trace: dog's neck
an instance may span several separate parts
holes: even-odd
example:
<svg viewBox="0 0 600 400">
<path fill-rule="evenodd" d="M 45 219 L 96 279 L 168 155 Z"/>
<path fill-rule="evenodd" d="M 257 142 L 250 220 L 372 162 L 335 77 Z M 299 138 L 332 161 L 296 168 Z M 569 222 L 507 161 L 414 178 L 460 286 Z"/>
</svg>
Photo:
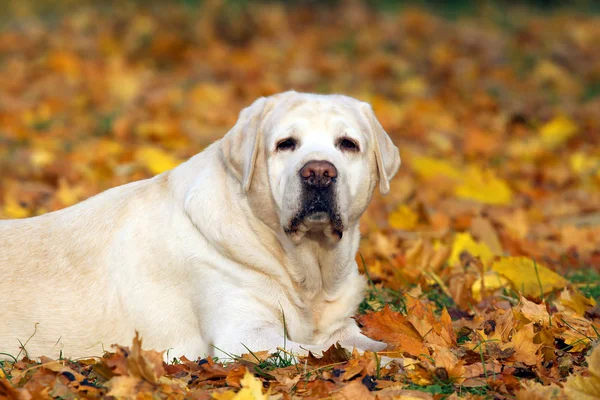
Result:
<svg viewBox="0 0 600 400">
<path fill-rule="evenodd" d="M 322 293 L 326 299 L 334 298 L 342 288 L 347 279 L 357 274 L 357 268 L 354 258 L 358 249 L 360 234 L 357 222 L 346 229 L 341 240 L 333 244 L 322 234 L 315 237 L 305 237 L 299 244 L 287 245 L 291 241 L 287 238 L 279 239 L 286 245 L 288 257 L 287 267 L 296 274 L 296 280 L 310 298 Z"/>
<path fill-rule="evenodd" d="M 243 200 L 237 203 L 239 212 L 243 214 L 244 218 L 250 225 L 256 241 L 261 245 L 255 246 L 247 242 L 246 250 L 264 255 L 269 264 L 259 267 L 266 270 L 272 268 L 288 277 L 287 282 L 295 288 L 295 292 L 301 292 L 305 298 L 312 299 L 321 294 L 327 299 L 336 297 L 347 279 L 357 275 L 358 271 L 354 258 L 358 249 L 360 234 L 358 221 L 349 224 L 340 241 L 332 242 L 324 233 L 308 234 L 298 243 L 294 242 L 281 226 L 274 227 L 257 217 L 247 200 Z M 223 246 L 240 248 L 239 244 L 223 243 Z M 236 257 L 238 262 L 243 261 Z"/>
</svg>

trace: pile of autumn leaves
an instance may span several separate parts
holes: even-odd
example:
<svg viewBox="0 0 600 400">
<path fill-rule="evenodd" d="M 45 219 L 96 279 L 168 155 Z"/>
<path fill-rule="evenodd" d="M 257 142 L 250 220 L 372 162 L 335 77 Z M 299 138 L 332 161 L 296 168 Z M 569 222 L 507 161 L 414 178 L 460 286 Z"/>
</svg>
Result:
<svg viewBox="0 0 600 400">
<path fill-rule="evenodd" d="M 512 15 L 515 26 L 505 27 L 479 20 L 450 22 L 416 9 L 381 16 L 356 1 L 330 11 L 289 10 L 280 6 L 254 7 L 231 18 L 212 1 L 194 18 L 181 6 L 166 6 L 158 12 L 125 7 L 107 16 L 92 8 L 68 14 L 55 26 L 33 19 L 0 32 L 0 218 L 24 218 L 66 207 L 110 187 L 166 171 L 225 133 L 235 122 L 238 110 L 260 96 L 288 89 L 347 93 L 369 102 L 399 148 L 404 162 L 387 198 L 376 196 L 362 220 L 363 239 L 356 262 L 370 274 L 369 290 L 357 320 L 366 335 L 389 344 L 385 352 L 361 354 L 334 347 L 323 355 L 295 356 L 283 349 L 274 355 L 259 351 L 226 359 L 177 360 L 164 364 L 162 353 L 142 350 L 140 338 L 129 348 L 116 346 L 102 359 L 32 361 L 20 354 L 11 362 L 0 362 L 0 398 L 136 397 L 246 399 L 279 398 L 416 398 L 465 397 L 586 399 L 600 397 L 600 312 L 595 300 L 565 278 L 570 272 L 600 266 L 600 97 L 594 92 L 600 72 L 600 24 L 591 17 Z"/>
<path fill-rule="evenodd" d="M 537 304 L 522 297 L 515 308 L 499 306 L 493 310 L 454 323 L 445 309 L 438 315 L 431 306 L 408 294 L 404 297 L 406 314 L 392 311 L 388 305 L 382 311 L 359 316 L 357 321 L 363 325 L 365 334 L 388 343 L 388 349 L 378 354 L 367 352 L 360 354 L 334 345 L 320 356 L 293 356 L 293 365 L 274 368 L 267 362 L 286 353 L 284 348 L 276 356 L 263 351 L 242 355 L 223 364 L 208 358 L 192 361 L 182 357 L 169 364 L 163 362 L 164 352 L 142 351 L 140 338 L 136 337 L 131 348 L 116 346 L 101 359 L 67 360 L 54 360 L 43 358 L 38 362 L 26 358 L 14 363 L 4 363 L 0 372 L 0 394 L 2 398 L 19 400 L 80 397 L 91 398 L 109 396 L 119 399 L 153 396 L 157 398 L 188 399 L 204 398 L 248 400 L 299 397 L 307 398 L 362 399 L 430 399 L 433 395 L 415 389 L 416 385 L 437 390 L 438 395 L 454 393 L 451 397 L 480 398 L 476 395 L 495 392 L 495 397 L 515 396 L 519 399 L 534 398 L 563 399 L 597 399 L 600 380 L 600 346 L 587 357 L 587 368 L 583 366 L 582 349 L 589 348 L 589 343 L 581 339 L 587 335 L 597 335 L 579 314 L 588 301 L 565 290 L 555 304 L 558 310 L 550 313 L 546 303 Z M 556 341 L 573 343 L 559 352 L 556 348 Z"/>
</svg>

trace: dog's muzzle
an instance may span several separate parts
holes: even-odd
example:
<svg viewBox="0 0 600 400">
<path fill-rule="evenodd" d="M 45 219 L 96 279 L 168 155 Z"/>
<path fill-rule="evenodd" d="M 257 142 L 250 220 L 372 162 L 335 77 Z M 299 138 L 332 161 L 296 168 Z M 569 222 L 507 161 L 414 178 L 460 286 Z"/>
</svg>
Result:
<svg viewBox="0 0 600 400">
<path fill-rule="evenodd" d="M 300 169 L 299 173 L 302 186 L 301 206 L 299 211 L 292 220 L 289 227 L 286 231 L 295 242 L 299 242 L 309 231 L 323 232 L 330 239 L 337 241 L 342 238 L 343 226 L 336 204 L 335 185 L 338 175 L 336 167 L 328 161 L 314 160 L 308 162 Z"/>
</svg>

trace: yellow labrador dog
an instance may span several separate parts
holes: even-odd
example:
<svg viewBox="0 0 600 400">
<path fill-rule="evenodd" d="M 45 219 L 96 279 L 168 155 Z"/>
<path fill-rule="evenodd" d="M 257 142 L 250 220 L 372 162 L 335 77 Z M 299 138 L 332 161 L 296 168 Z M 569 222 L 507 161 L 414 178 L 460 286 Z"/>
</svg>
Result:
<svg viewBox="0 0 600 400">
<path fill-rule="evenodd" d="M 338 341 L 349 348 L 380 350 L 385 346 L 362 335 L 352 317 L 363 296 L 366 281 L 358 272 L 355 257 L 359 242 L 359 218 L 367 206 L 377 182 L 382 193 L 389 192 L 389 182 L 400 166 L 399 153 L 367 104 L 346 96 L 306 94 L 292 91 L 257 100 L 240 113 L 238 122 L 223 138 L 178 167 L 156 177 L 111 189 L 69 208 L 30 219 L 0 221 L 0 352 L 17 355 L 23 342 L 29 357 L 62 355 L 69 357 L 97 355 L 114 343 L 129 344 L 136 329 L 144 339 L 145 347 L 171 350 L 169 354 L 191 358 L 219 353 L 215 348 L 238 354 L 246 352 L 244 346 L 254 350 L 274 349 L 286 342 L 291 351 L 323 349 Z"/>
</svg>

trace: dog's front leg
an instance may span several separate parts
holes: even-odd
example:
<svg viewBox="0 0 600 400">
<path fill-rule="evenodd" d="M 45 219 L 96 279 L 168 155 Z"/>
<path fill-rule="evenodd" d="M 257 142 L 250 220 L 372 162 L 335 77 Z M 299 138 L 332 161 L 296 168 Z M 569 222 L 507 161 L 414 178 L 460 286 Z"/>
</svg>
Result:
<svg viewBox="0 0 600 400">
<path fill-rule="evenodd" d="M 360 329 L 352 319 L 341 329 L 332 335 L 332 341 L 339 341 L 342 346 L 349 349 L 355 348 L 359 350 L 366 350 L 375 352 L 384 350 L 387 346 L 385 343 L 373 340 L 361 333 Z"/>
<path fill-rule="evenodd" d="M 274 352 L 280 349 L 287 351 L 293 354 L 298 354 L 305 355 L 310 351 L 316 354 L 319 354 L 328 348 L 330 344 L 323 345 L 305 344 L 292 341 L 283 336 L 282 328 L 271 325 L 264 325 L 259 327 L 251 328 L 236 332 L 235 337 L 228 338 L 226 337 L 215 341 L 213 353 L 215 356 L 222 357 L 229 355 L 239 355 L 251 352 L 265 351 Z"/>
</svg>

